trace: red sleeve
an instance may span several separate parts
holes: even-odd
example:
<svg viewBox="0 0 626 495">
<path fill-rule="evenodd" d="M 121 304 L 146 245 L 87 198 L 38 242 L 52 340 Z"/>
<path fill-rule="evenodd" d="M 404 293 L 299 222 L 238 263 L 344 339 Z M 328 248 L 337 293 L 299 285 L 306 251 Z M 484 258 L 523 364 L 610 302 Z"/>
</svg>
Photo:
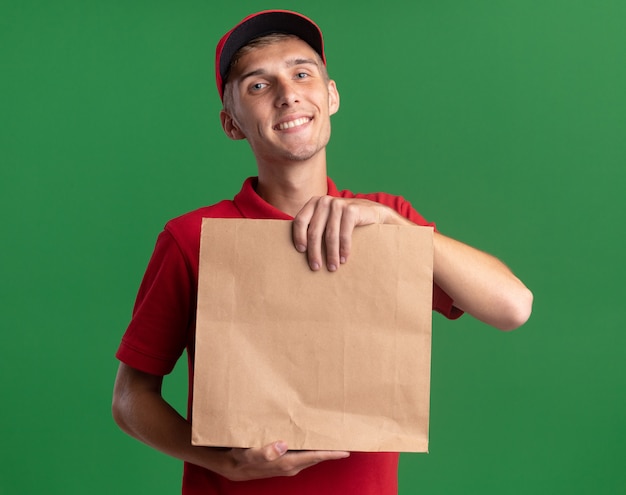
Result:
<svg viewBox="0 0 626 495">
<path fill-rule="evenodd" d="M 463 313 L 463 311 L 453 305 L 453 299 L 435 283 L 433 285 L 433 309 L 449 319 L 458 319 Z M 402 198 L 398 198 L 399 206 L 400 206 L 397 211 L 417 225 L 428 226 L 432 226 L 436 231 L 436 226 L 434 223 L 426 221 L 410 204 L 410 203 Z"/>
<path fill-rule="evenodd" d="M 357 194 L 356 197 L 361 197 L 375 201 L 390 207 L 417 225 L 424 226 L 431 226 L 436 230 L 436 223 L 429 222 L 411 206 L 411 204 L 401 196 L 396 196 L 383 193 L 377 193 L 375 194 Z M 453 305 L 453 301 L 449 295 L 445 292 L 435 283 L 433 286 L 433 309 L 449 319 L 458 319 L 464 312 Z"/>
<path fill-rule="evenodd" d="M 163 231 L 159 236 L 153 253 L 138 292 L 131 321 L 123 337 L 115 357 L 121 361 L 139 370 L 156 375 L 165 375 L 171 371 L 187 345 L 194 323 L 195 314 L 196 288 L 193 275 L 178 245 L 168 231 Z"/>
</svg>

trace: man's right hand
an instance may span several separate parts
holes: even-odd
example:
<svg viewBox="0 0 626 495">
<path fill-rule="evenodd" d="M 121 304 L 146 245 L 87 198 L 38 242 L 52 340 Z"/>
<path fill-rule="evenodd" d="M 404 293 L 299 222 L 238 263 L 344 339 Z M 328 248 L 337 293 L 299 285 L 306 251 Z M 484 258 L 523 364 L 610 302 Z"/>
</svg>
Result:
<svg viewBox="0 0 626 495">
<path fill-rule="evenodd" d="M 179 459 L 204 467 L 229 479 L 239 481 L 280 476 L 292 476 L 307 468 L 324 461 L 344 458 L 349 456 L 349 452 L 337 451 L 289 451 L 286 442 L 278 441 L 261 448 L 243 449 L 235 449 L 192 446 L 191 441 L 191 424 L 163 399 L 161 392 L 163 377 L 149 374 L 120 363 L 114 389 L 113 416 L 120 427 L 130 435 L 163 452 Z"/>
<path fill-rule="evenodd" d="M 240 449 L 235 448 L 224 451 L 228 460 L 222 467 L 219 474 L 232 481 L 242 481 L 281 476 L 294 476 L 304 469 L 325 461 L 345 458 L 349 456 L 349 452 L 341 451 L 289 451 L 286 442 L 278 441 L 261 448 Z"/>
</svg>

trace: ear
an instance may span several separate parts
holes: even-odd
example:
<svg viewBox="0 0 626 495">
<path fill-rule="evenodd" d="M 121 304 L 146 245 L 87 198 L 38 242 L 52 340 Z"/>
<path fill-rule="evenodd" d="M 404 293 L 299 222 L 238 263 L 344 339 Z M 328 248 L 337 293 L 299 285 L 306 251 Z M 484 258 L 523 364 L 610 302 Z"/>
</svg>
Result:
<svg viewBox="0 0 626 495">
<path fill-rule="evenodd" d="M 338 110 L 340 106 L 340 97 L 334 80 L 330 80 L 328 84 L 329 98 L 329 115 L 335 114 Z"/>
<path fill-rule="evenodd" d="M 246 137 L 240 129 L 237 124 L 233 117 L 225 110 L 220 110 L 220 118 L 223 130 L 230 139 L 237 140 L 245 139 Z"/>
</svg>

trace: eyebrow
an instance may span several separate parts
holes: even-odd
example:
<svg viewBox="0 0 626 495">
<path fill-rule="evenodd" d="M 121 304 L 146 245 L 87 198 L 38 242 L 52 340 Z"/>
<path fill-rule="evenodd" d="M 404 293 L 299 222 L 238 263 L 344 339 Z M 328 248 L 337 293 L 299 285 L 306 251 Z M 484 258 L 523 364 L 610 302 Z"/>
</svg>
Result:
<svg viewBox="0 0 626 495">
<path fill-rule="evenodd" d="M 287 61 L 287 67 L 291 67 L 299 65 L 313 65 L 318 66 L 318 64 L 316 60 L 308 58 L 299 58 Z"/>
<path fill-rule="evenodd" d="M 286 67 L 289 68 L 301 65 L 315 65 L 319 70 L 319 66 L 316 60 L 308 58 L 297 58 L 295 59 L 291 59 L 286 62 Z M 241 75 L 237 80 L 242 81 L 246 79 L 246 78 L 268 74 L 264 68 L 259 68 Z"/>
</svg>

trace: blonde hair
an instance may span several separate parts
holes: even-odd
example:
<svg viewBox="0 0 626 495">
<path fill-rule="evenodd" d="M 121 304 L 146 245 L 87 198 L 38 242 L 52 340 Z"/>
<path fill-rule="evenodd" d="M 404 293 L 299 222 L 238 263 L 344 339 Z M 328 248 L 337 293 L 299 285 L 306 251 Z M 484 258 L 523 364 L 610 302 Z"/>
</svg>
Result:
<svg viewBox="0 0 626 495">
<path fill-rule="evenodd" d="M 241 58 L 255 49 L 268 46 L 280 42 L 291 39 L 301 39 L 295 35 L 283 33 L 274 33 L 262 36 L 251 41 L 238 50 L 234 55 L 224 78 L 223 105 L 223 110 L 228 111 L 232 106 L 233 102 L 232 85 L 229 84 L 229 78 L 231 73 Z M 330 81 L 326 66 L 319 55 L 316 50 L 315 53 L 321 73 L 326 82 Z"/>
</svg>

